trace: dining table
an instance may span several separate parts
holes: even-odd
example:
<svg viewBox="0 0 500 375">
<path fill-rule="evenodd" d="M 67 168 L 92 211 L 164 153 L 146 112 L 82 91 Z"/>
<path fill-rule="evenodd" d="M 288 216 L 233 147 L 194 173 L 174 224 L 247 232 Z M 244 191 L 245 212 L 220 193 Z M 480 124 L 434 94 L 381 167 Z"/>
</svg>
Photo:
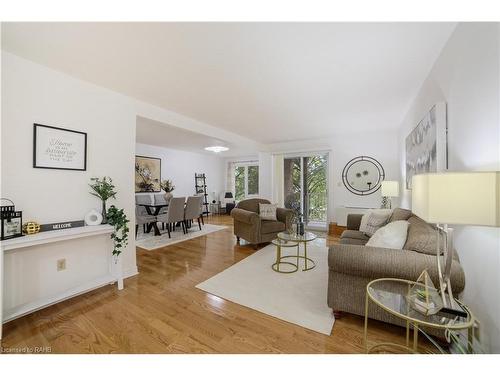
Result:
<svg viewBox="0 0 500 375">
<path fill-rule="evenodd" d="M 162 208 L 168 207 L 167 203 L 163 204 L 139 204 L 137 205 L 145 207 L 146 211 L 147 211 L 148 215 L 157 216 Z M 154 229 L 154 235 L 156 236 L 160 236 L 161 234 L 160 230 L 158 226 L 158 221 L 153 221 L 155 222 L 148 223 L 146 229 L 146 233 L 150 233 L 151 229 Z"/>
</svg>

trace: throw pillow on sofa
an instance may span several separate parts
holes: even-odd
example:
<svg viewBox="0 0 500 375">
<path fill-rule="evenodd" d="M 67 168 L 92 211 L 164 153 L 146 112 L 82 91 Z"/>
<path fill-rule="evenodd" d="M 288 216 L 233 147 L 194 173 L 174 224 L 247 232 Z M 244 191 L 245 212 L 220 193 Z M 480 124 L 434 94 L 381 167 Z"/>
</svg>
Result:
<svg viewBox="0 0 500 375">
<path fill-rule="evenodd" d="M 392 214 L 392 210 L 388 209 L 370 209 L 363 215 L 361 221 L 359 231 L 363 232 L 368 236 L 372 236 L 377 230 L 385 225 L 388 221 Z"/>
<path fill-rule="evenodd" d="M 259 216 L 264 220 L 268 220 L 277 221 L 276 210 L 277 212 L 277 204 L 265 204 L 259 203 Z"/>
<path fill-rule="evenodd" d="M 437 228 L 416 216 L 413 216 L 408 219 L 410 225 L 407 240 L 404 246 L 404 249 L 431 255 L 436 255 L 438 240 L 438 234 L 440 239 L 442 249 L 444 237 L 437 229 Z"/>
<path fill-rule="evenodd" d="M 407 239 L 408 227 L 409 225 L 408 221 L 402 220 L 397 220 L 399 221 L 394 221 L 378 229 L 368 241 L 366 244 L 366 246 L 378 247 L 396 249 L 402 249 Z"/>
</svg>

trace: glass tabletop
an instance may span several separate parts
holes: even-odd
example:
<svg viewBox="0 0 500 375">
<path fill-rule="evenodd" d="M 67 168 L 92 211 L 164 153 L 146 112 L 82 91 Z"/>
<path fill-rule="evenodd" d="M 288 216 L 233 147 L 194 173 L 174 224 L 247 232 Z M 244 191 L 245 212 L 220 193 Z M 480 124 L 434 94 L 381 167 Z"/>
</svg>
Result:
<svg viewBox="0 0 500 375">
<path fill-rule="evenodd" d="M 286 241 L 307 242 L 315 240 L 317 237 L 314 233 L 310 232 L 304 232 L 304 235 L 298 235 L 295 233 L 282 232 L 278 233 L 278 238 L 279 238 Z"/>
<path fill-rule="evenodd" d="M 273 245 L 284 247 L 296 247 L 298 246 L 298 242 L 296 242 L 289 240 L 285 240 L 278 238 L 276 238 L 271 241 Z"/>
<path fill-rule="evenodd" d="M 439 328 L 449 328 L 456 329 L 469 328 L 473 323 L 473 319 L 470 312 L 460 301 L 456 300 L 455 310 L 460 310 L 466 314 L 466 317 L 457 316 L 442 310 L 432 315 L 426 315 L 413 308 L 407 299 L 410 288 L 416 284 L 416 282 L 398 279 L 391 279 L 385 278 L 372 281 L 367 286 L 367 292 L 370 299 L 382 308 L 392 314 L 425 326 Z"/>
</svg>

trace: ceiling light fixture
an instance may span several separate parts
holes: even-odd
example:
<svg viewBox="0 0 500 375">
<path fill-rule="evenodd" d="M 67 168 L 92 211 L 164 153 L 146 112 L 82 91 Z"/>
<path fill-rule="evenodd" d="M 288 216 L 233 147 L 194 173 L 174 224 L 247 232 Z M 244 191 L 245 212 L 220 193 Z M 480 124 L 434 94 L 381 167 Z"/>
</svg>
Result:
<svg viewBox="0 0 500 375">
<path fill-rule="evenodd" d="M 217 153 L 218 153 L 229 150 L 229 148 L 228 147 L 220 146 L 208 146 L 210 147 L 205 147 L 205 150 L 210 151 Z"/>
</svg>

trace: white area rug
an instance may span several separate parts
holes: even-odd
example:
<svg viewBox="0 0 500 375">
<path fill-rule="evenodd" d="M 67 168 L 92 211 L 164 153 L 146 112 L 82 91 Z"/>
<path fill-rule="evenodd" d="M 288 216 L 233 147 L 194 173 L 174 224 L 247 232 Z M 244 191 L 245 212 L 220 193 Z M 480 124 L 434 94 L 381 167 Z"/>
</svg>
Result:
<svg viewBox="0 0 500 375">
<path fill-rule="evenodd" d="M 277 273 L 271 269 L 271 265 L 275 262 L 276 250 L 274 245 L 269 245 L 213 277 L 197 285 L 196 287 L 217 296 L 291 323 L 301 326 L 326 335 L 330 335 L 335 320 L 332 311 L 327 305 L 328 266 L 327 261 L 328 251 L 324 239 L 318 239 L 308 245 L 308 256 L 316 262 L 316 266 L 313 270 L 288 274 Z M 294 249 L 283 249 L 285 253 L 297 251 Z M 302 259 L 300 265 L 303 266 Z"/>
<path fill-rule="evenodd" d="M 191 227 L 188 231 L 188 234 L 183 234 L 182 228 L 176 228 L 176 231 L 171 231 L 171 238 L 169 238 L 166 230 L 160 230 L 162 234 L 161 236 L 154 236 L 153 230 L 149 233 L 145 233 L 139 232 L 136 241 L 136 246 L 148 250 L 152 250 L 160 248 L 181 242 L 228 228 L 224 226 L 208 224 L 202 225 L 202 230 L 200 231 L 197 224 Z M 159 227 L 161 228 L 161 223 Z"/>
</svg>

